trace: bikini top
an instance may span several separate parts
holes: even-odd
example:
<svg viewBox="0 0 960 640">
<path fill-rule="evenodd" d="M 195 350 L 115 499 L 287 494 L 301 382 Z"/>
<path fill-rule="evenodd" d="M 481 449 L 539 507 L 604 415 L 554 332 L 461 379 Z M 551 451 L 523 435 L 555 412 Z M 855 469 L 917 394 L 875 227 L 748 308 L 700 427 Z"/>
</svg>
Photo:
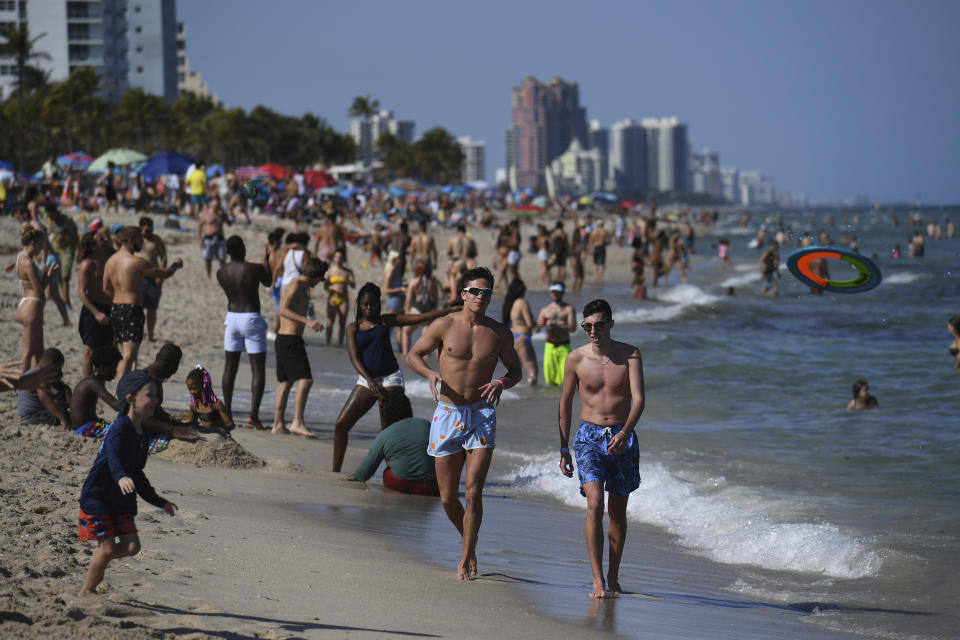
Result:
<svg viewBox="0 0 960 640">
<path fill-rule="evenodd" d="M 341 276 L 331 276 L 329 279 L 329 283 L 332 284 L 342 284 L 347 282 L 347 279 Z"/>
<path fill-rule="evenodd" d="M 22 250 L 17 257 L 17 267 L 19 266 L 19 262 L 21 257 L 26 257 L 29 261 L 34 270 L 37 275 L 38 279 L 42 276 L 37 265 L 30 256 L 26 255 Z M 25 292 L 24 285 L 30 282 L 19 278 L 18 279 L 19 291 L 22 296 Z"/>
</svg>

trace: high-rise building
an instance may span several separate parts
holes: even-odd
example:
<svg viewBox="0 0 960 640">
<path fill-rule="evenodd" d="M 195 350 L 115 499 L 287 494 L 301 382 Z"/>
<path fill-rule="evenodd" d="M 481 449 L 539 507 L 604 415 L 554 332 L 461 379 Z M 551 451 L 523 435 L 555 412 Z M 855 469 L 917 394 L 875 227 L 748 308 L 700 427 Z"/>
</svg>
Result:
<svg viewBox="0 0 960 640">
<path fill-rule="evenodd" d="M 602 190 L 604 186 L 603 160 L 600 150 L 596 148 L 583 149 L 575 137 L 571 142 L 568 150 L 552 161 L 550 169 L 556 181 L 559 192 L 567 192 L 579 194 L 587 194 Z"/>
<path fill-rule="evenodd" d="M 200 71 L 192 69 L 187 53 L 187 31 L 185 23 L 179 22 L 177 26 L 177 66 L 178 88 L 179 95 L 185 92 L 193 93 L 198 96 L 211 99 L 215 105 L 220 103 L 216 94 L 210 92 L 208 85 L 204 82 Z"/>
<path fill-rule="evenodd" d="M 660 191 L 681 193 L 690 191 L 689 161 L 690 151 L 687 135 L 687 126 L 680 123 L 676 116 L 666 118 L 647 118 L 642 120 L 641 124 L 647 131 L 648 165 L 649 187 Z"/>
<path fill-rule="evenodd" d="M 456 139 L 464 154 L 461 178 L 462 183 L 466 184 L 471 182 L 485 180 L 485 142 L 472 140 L 469 136 Z"/>
<path fill-rule="evenodd" d="M 350 120 L 349 127 L 350 134 L 354 139 L 358 147 L 357 158 L 363 160 L 370 160 L 373 156 L 373 151 L 377 141 L 384 134 L 389 133 L 409 144 L 413 142 L 415 126 L 414 121 L 403 121 L 395 119 L 392 111 L 382 110 L 367 118 L 356 117 Z"/>
<path fill-rule="evenodd" d="M 702 152 L 691 153 L 691 171 L 692 181 L 691 190 L 695 193 L 705 193 L 718 200 L 724 198 L 724 185 L 719 163 L 719 153 L 705 148 Z"/>
<path fill-rule="evenodd" d="M 618 122 L 611 126 L 610 131 L 609 174 L 609 184 L 614 190 L 626 193 L 636 194 L 641 191 L 648 188 L 648 151 L 646 130 L 630 118 Z"/>
<path fill-rule="evenodd" d="M 588 145 L 586 109 L 579 105 L 579 91 L 577 83 L 568 83 L 556 76 L 547 83 L 540 83 L 535 77 L 526 77 L 520 87 L 514 87 L 512 91 L 512 112 L 511 129 L 507 136 L 508 149 L 507 153 L 508 167 L 514 167 L 518 187 L 540 189 L 543 183 L 543 170 L 552 160 L 566 151 L 574 137 L 585 149 Z"/>
<path fill-rule="evenodd" d="M 43 36 L 34 43 L 35 50 L 47 53 L 51 58 L 36 60 L 33 64 L 48 73 L 52 82 L 64 81 L 74 69 L 80 67 L 93 67 L 104 85 L 104 97 L 115 102 L 128 87 L 142 87 L 146 92 L 173 100 L 178 96 L 175 0 L 3 0 L 0 4 L 0 23 L 27 24 L 31 37 Z M 16 66 L 11 58 L 0 59 L 0 99 L 9 94 L 16 80 Z"/>
<path fill-rule="evenodd" d="M 723 198 L 729 202 L 739 202 L 740 198 L 739 179 L 739 170 L 733 167 L 722 167 L 720 170 L 721 173 Z"/>
<path fill-rule="evenodd" d="M 606 180 L 609 172 L 609 153 L 610 133 L 608 129 L 601 126 L 598 120 L 591 120 L 589 124 L 588 141 L 588 148 L 595 149 L 599 152 L 601 160 L 601 171 L 604 178 L 601 185 L 598 186 L 598 190 L 604 189 Z"/>
<path fill-rule="evenodd" d="M 745 206 L 768 205 L 774 204 L 775 200 L 774 187 L 772 179 L 758 171 L 741 171 L 739 174 L 739 203 Z"/>
</svg>

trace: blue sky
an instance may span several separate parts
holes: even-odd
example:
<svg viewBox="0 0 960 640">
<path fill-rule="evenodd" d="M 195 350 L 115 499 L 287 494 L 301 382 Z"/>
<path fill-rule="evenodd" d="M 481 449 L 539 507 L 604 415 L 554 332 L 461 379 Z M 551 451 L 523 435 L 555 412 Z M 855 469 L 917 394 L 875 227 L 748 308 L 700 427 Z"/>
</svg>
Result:
<svg viewBox="0 0 960 640">
<path fill-rule="evenodd" d="M 792 2 L 724 0 L 644 2 L 504 1 L 333 2 L 306 0 L 177 0 L 178 19 L 188 23 L 187 57 L 225 104 L 249 109 L 259 104 L 295 116 L 311 111 L 342 131 L 347 129 L 347 110 L 355 96 L 370 94 L 399 118 L 415 120 L 418 135 L 434 125 L 487 142 L 487 174 L 504 165 L 504 132 L 510 121 L 510 89 L 530 74 L 544 81 L 555 75 L 577 83 L 588 117 L 608 126 L 619 119 L 677 115 L 687 125 L 694 151 L 707 147 L 719 151 L 724 165 L 761 170 L 773 178 L 777 187 L 825 201 L 862 193 L 877 201 L 922 199 L 927 204 L 960 203 L 960 1 L 845 0 Z"/>
</svg>

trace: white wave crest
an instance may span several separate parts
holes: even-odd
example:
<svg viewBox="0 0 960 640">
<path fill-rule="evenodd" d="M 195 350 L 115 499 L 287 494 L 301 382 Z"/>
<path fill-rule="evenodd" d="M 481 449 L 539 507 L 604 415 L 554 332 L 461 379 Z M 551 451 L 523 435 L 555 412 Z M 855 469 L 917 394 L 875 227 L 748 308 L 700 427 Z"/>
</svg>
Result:
<svg viewBox="0 0 960 640">
<path fill-rule="evenodd" d="M 883 284 L 909 284 L 923 279 L 927 276 L 924 274 L 904 272 L 897 272 L 883 276 Z"/>
<path fill-rule="evenodd" d="M 752 489 L 729 485 L 722 479 L 679 479 L 660 463 L 641 465 L 642 486 L 632 495 L 627 514 L 633 520 L 659 526 L 678 536 L 681 544 L 715 561 L 728 564 L 746 564 L 770 569 L 812 573 L 841 578 L 857 578 L 877 575 L 882 564 L 881 551 L 869 547 L 868 543 L 830 523 L 816 522 L 787 522 L 782 514 L 782 501 L 771 499 Z M 517 495 L 546 494 L 572 506 L 585 507 L 576 479 L 567 479 L 558 472 L 552 455 L 549 462 L 531 461 L 516 468 L 513 473 L 502 479 L 513 486 L 508 491 Z"/>
</svg>

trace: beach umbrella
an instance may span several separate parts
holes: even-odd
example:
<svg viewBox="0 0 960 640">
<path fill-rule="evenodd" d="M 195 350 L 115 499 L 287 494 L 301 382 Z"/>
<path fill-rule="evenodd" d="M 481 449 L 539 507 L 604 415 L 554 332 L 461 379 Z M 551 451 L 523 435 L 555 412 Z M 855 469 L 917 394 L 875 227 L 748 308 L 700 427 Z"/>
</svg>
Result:
<svg viewBox="0 0 960 640">
<path fill-rule="evenodd" d="M 88 172 L 97 172 L 106 170 L 109 162 L 113 162 L 116 166 L 127 166 L 142 161 L 147 160 L 147 156 L 137 151 L 123 148 L 116 148 L 108 151 L 96 158 L 88 168 Z"/>
<path fill-rule="evenodd" d="M 282 180 L 293 174 L 292 170 L 276 163 L 268 163 L 258 167 L 262 170 L 267 172 L 272 177 L 277 180 Z"/>
<path fill-rule="evenodd" d="M 92 156 L 83 152 L 74 152 L 59 156 L 56 160 L 56 165 L 63 167 L 87 167 L 95 160 Z"/>
<path fill-rule="evenodd" d="M 581 197 L 580 196 L 579 203 L 583 205 L 588 205 L 593 203 L 594 201 L 592 197 L 590 196 L 585 195 Z"/>
<path fill-rule="evenodd" d="M 174 152 L 163 152 L 148 159 L 142 168 L 138 173 L 152 179 L 156 179 L 161 176 L 174 174 L 181 175 L 185 173 L 188 167 L 194 164 L 194 160 L 187 156 Z"/>
<path fill-rule="evenodd" d="M 308 169 L 304 171 L 304 181 L 306 185 L 313 189 L 322 189 L 331 187 L 337 184 L 337 180 L 325 171 Z"/>
<path fill-rule="evenodd" d="M 350 187 L 339 191 L 337 195 L 342 198 L 346 199 L 354 195 L 361 190 L 357 187 Z"/>
<path fill-rule="evenodd" d="M 635 207 L 638 203 L 632 200 L 626 200 L 622 202 L 621 201 L 620 205 L 622 208 L 627 209 Z"/>
<path fill-rule="evenodd" d="M 235 176 L 239 179 L 248 179 L 258 177 L 268 177 L 270 176 L 269 172 L 259 168 L 251 166 L 243 166 L 235 169 L 234 172 Z"/>
<path fill-rule="evenodd" d="M 320 189 L 316 192 L 322 195 L 337 195 L 339 192 L 339 188 L 335 187 L 325 187 Z"/>
<path fill-rule="evenodd" d="M 473 189 L 480 191 L 485 191 L 490 189 L 491 185 L 487 182 L 483 180 L 476 180 L 468 183 L 467 187 L 468 186 Z"/>
<path fill-rule="evenodd" d="M 619 202 L 619 198 L 615 194 L 604 192 L 596 192 L 589 195 L 594 201 L 599 200 L 609 203 L 615 203 Z"/>
<path fill-rule="evenodd" d="M 4 160 L 0 160 L 0 169 L 8 170 L 9 171 L 13 171 L 13 165 L 10 163 Z"/>
<path fill-rule="evenodd" d="M 9 184 L 14 181 L 15 175 L 13 171 L 9 169 L 4 168 L 0 168 L 0 183 Z"/>
<path fill-rule="evenodd" d="M 512 213 L 516 215 L 536 215 L 545 212 L 545 208 L 530 204 L 529 204 L 527 205 L 522 205 L 513 207 Z"/>
<path fill-rule="evenodd" d="M 543 195 L 540 195 L 535 197 L 531 200 L 531 204 L 538 207 L 547 207 L 547 196 Z"/>
<path fill-rule="evenodd" d="M 206 173 L 208 178 L 212 178 L 216 176 L 223 176 L 226 172 L 223 166 L 219 165 L 212 165 L 206 169 Z"/>
</svg>

